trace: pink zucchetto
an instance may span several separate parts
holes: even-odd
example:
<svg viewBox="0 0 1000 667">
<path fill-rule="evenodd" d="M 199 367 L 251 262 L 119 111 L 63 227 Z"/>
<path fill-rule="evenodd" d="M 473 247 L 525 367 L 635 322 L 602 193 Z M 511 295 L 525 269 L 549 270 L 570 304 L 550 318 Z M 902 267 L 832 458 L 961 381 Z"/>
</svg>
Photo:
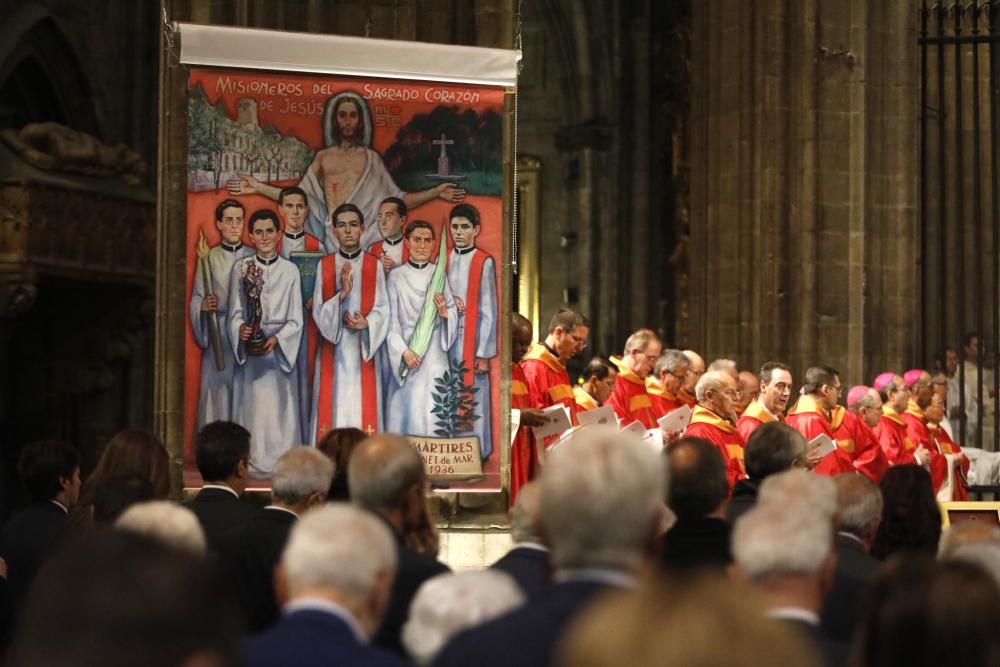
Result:
<svg viewBox="0 0 1000 667">
<path fill-rule="evenodd" d="M 869 387 L 862 385 L 856 385 L 851 387 L 847 395 L 847 405 L 852 406 L 865 397 L 871 389 Z"/>
<path fill-rule="evenodd" d="M 924 371 L 919 369 L 912 369 L 907 371 L 903 376 L 904 382 L 906 386 L 911 388 L 920 378 L 923 375 Z"/>
<path fill-rule="evenodd" d="M 891 384 L 896 376 L 896 373 L 889 371 L 880 374 L 874 379 L 873 388 L 877 391 L 881 392 L 886 387 Z"/>
</svg>

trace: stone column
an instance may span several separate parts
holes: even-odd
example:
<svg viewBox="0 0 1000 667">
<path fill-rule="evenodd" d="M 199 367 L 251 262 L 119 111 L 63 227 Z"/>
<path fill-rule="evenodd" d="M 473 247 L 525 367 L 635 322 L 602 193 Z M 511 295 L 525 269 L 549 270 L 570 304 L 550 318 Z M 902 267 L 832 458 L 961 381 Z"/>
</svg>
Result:
<svg viewBox="0 0 1000 667">
<path fill-rule="evenodd" d="M 876 4 L 858 0 L 707 0 L 693 4 L 691 255 L 691 342 L 711 356 L 731 356 L 750 367 L 772 358 L 790 361 L 797 374 L 820 362 L 840 369 L 847 384 L 866 381 L 873 370 L 915 362 L 914 329 L 917 325 L 917 135 L 918 85 L 915 0 L 885 0 Z"/>
</svg>

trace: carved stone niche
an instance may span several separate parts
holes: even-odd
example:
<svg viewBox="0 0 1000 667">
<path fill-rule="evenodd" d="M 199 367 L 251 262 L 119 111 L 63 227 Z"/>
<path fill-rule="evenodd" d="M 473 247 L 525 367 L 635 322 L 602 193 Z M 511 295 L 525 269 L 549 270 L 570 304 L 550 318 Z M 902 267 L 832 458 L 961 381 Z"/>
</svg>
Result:
<svg viewBox="0 0 1000 667">
<path fill-rule="evenodd" d="M 155 214 L 153 202 L 135 198 L 131 199 L 104 192 L 66 187 L 54 184 L 0 184 L 0 316 L 15 316 L 33 304 L 37 291 L 36 284 L 40 275 L 90 282 L 110 282 L 152 286 L 155 279 Z"/>
</svg>

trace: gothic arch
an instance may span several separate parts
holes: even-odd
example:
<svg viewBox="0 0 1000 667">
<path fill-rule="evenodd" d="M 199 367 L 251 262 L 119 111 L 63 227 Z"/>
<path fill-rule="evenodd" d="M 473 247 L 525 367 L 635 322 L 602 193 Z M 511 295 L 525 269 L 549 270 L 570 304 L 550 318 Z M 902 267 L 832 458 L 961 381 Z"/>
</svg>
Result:
<svg viewBox="0 0 1000 667">
<path fill-rule="evenodd" d="M 93 95 L 88 76 L 75 50 L 55 20 L 38 4 L 29 4 L 0 29 L 0 59 L 0 126 L 19 128 L 29 122 L 53 121 L 101 137 L 101 131 L 93 103 Z"/>
</svg>

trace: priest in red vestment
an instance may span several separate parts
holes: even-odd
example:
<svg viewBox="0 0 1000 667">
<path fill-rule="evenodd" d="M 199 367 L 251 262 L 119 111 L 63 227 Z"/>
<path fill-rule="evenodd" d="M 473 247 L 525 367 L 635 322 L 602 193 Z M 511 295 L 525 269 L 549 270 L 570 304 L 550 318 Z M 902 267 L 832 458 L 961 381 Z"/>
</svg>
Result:
<svg viewBox="0 0 1000 667">
<path fill-rule="evenodd" d="M 585 348 L 589 329 L 589 321 L 579 313 L 569 309 L 560 309 L 551 319 L 545 340 L 540 344 L 533 344 L 521 362 L 521 366 L 528 384 L 531 407 L 542 409 L 557 404 L 561 404 L 569 408 L 571 424 L 577 425 L 576 415 L 577 411 L 573 388 L 565 367 L 566 362 Z"/>
<path fill-rule="evenodd" d="M 611 357 L 611 361 L 618 367 L 618 374 L 614 389 L 607 403 L 612 407 L 624 427 L 638 420 L 647 429 L 657 428 L 656 417 L 651 400 L 646 390 L 645 381 L 660 356 L 662 345 L 655 333 L 648 329 L 639 329 L 626 340 L 623 358 Z"/>
<path fill-rule="evenodd" d="M 744 442 L 748 442 L 753 431 L 762 424 L 773 421 L 784 421 L 784 414 L 791 394 L 792 384 L 792 376 L 788 365 L 778 362 L 767 362 L 761 366 L 760 375 L 760 392 L 757 398 L 751 401 L 741 415 L 738 422 L 738 428 Z"/>
<path fill-rule="evenodd" d="M 646 388 L 652 402 L 657 419 L 678 408 L 683 404 L 677 395 L 688 376 L 689 362 L 687 357 L 679 350 L 671 349 L 663 352 L 657 361 L 653 371 L 646 379 Z"/>
<path fill-rule="evenodd" d="M 684 350 L 683 353 L 687 358 L 689 363 L 688 375 L 677 395 L 681 403 L 685 404 L 694 409 L 698 402 L 696 396 L 696 387 L 697 383 L 705 372 L 706 366 L 703 358 L 697 353 L 692 350 Z"/>
<path fill-rule="evenodd" d="M 941 454 L 949 464 L 950 477 L 946 478 L 946 482 L 938 492 L 938 500 L 945 501 L 968 501 L 968 476 L 970 465 L 970 461 L 962 452 L 960 447 L 954 442 L 945 429 L 941 427 L 941 423 L 945 416 L 945 409 L 943 400 L 939 396 L 935 395 L 930 405 L 924 412 L 927 422 L 927 427 Z"/>
<path fill-rule="evenodd" d="M 910 398 L 905 412 L 901 415 L 907 425 L 907 433 L 912 440 L 927 449 L 930 455 L 929 465 L 933 488 L 936 493 L 940 490 L 948 475 L 948 464 L 946 459 L 938 450 L 936 443 L 927 426 L 924 410 L 929 407 L 934 394 L 930 374 L 924 370 L 914 369 L 905 373 L 903 377 L 904 382 L 910 391 Z"/>
<path fill-rule="evenodd" d="M 849 390 L 847 399 L 848 409 L 844 410 L 838 405 L 831 416 L 831 424 L 840 447 L 852 455 L 854 468 L 877 484 L 888 468 L 889 464 L 872 429 L 879 423 L 882 413 L 882 403 L 878 392 L 868 386 L 856 385 Z"/>
<path fill-rule="evenodd" d="M 604 404 L 611 395 L 617 378 L 617 368 L 603 357 L 594 357 L 583 370 L 582 376 L 584 380 L 583 384 L 574 387 L 574 395 L 578 413 L 595 409 Z"/>
<path fill-rule="evenodd" d="M 842 387 L 838 371 L 829 367 L 818 366 L 807 369 L 804 379 L 804 393 L 799 399 L 786 420 L 787 424 L 800 432 L 808 442 L 820 435 L 825 435 L 835 442 L 837 441 L 831 421 L 833 411 L 837 406 Z M 838 443 L 838 447 L 832 452 L 823 457 L 814 467 L 814 472 L 830 476 L 846 472 L 854 472 L 850 453 L 845 451 Z"/>
<path fill-rule="evenodd" d="M 532 342 L 532 329 L 530 321 L 515 312 L 511 321 L 512 362 L 511 377 L 511 409 L 520 411 L 520 424 L 512 444 L 511 458 L 510 505 L 513 506 L 518 492 L 531 479 L 538 475 L 538 456 L 536 442 L 531 427 L 544 425 L 545 421 L 540 409 L 533 407 L 535 402 L 530 395 L 529 384 L 525 375 L 518 363 L 524 356 Z"/>
<path fill-rule="evenodd" d="M 711 371 L 702 375 L 696 386 L 696 394 L 699 400 L 684 435 L 688 437 L 698 437 L 710 442 L 718 449 L 726 464 L 730 496 L 737 481 L 745 478 L 744 457 L 744 443 L 735 425 L 736 415 L 734 405 L 738 398 L 738 384 L 729 373 L 724 371 Z"/>
<path fill-rule="evenodd" d="M 901 415 L 905 411 L 910 398 L 910 391 L 906 386 L 902 377 L 890 372 L 885 372 L 875 378 L 874 387 L 879 393 L 883 403 L 881 418 L 874 432 L 890 465 L 914 464 L 929 467 L 930 453 L 927 449 L 914 441 L 907 433 L 907 424 Z"/>
</svg>

